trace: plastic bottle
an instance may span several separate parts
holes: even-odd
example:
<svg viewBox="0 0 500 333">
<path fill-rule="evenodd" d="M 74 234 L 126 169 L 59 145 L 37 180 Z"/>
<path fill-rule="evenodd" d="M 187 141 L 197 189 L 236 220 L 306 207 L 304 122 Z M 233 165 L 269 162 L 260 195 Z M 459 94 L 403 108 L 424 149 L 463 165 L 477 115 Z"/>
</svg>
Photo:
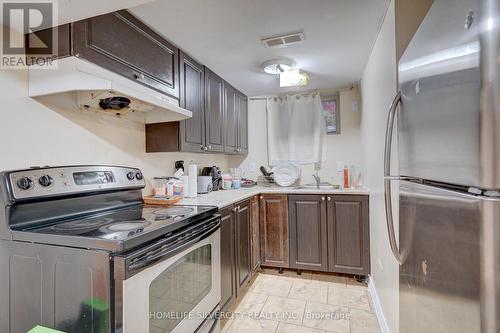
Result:
<svg viewBox="0 0 500 333">
<path fill-rule="evenodd" d="M 343 175 L 343 182 L 344 188 L 348 188 L 350 187 L 349 180 L 349 169 L 347 165 L 344 166 Z"/>
</svg>

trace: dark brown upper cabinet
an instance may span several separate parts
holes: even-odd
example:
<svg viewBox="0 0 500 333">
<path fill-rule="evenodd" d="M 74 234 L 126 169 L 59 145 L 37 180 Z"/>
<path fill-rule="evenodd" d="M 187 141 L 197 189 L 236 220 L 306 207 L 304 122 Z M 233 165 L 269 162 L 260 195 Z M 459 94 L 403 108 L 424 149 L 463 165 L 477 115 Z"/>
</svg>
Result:
<svg viewBox="0 0 500 333">
<path fill-rule="evenodd" d="M 205 126 L 204 103 L 204 67 L 185 54 L 184 52 L 180 51 L 179 59 L 180 67 L 180 105 L 193 113 L 192 118 L 184 120 L 180 122 L 180 151 L 198 152 L 204 151 L 205 143 Z"/>
<path fill-rule="evenodd" d="M 369 235 L 368 196 L 358 195 L 330 195 L 327 206 L 328 222 L 328 240 L 329 270 L 335 272 L 367 276 L 370 272 L 370 246 Z"/>
<path fill-rule="evenodd" d="M 224 80 L 209 69 L 205 67 L 205 124 L 206 150 L 212 152 L 224 152 L 224 138 L 225 134 L 224 125 Z"/>
<path fill-rule="evenodd" d="M 327 210 L 326 197 L 323 195 L 290 195 L 288 199 L 289 201 L 289 229 L 290 265 L 291 268 L 317 271 L 328 271 L 328 267 L 327 226 Z"/>
<path fill-rule="evenodd" d="M 199 63 L 182 51 L 179 51 L 180 97 L 180 106 L 192 112 L 192 118 L 187 119 L 179 122 L 171 122 L 148 124 L 146 126 L 146 152 L 176 152 L 180 151 L 193 152 L 206 152 L 205 116 L 204 66 Z"/>
<path fill-rule="evenodd" d="M 230 154 L 238 154 L 238 124 L 239 102 L 239 92 L 228 84 L 224 84 L 224 103 L 225 135 L 225 145 L 224 149 L 225 153 Z"/>
<path fill-rule="evenodd" d="M 76 56 L 87 60 L 165 94 L 179 99 L 178 49 L 144 24 L 127 11 L 120 11 L 94 17 L 73 23 L 72 28 L 73 43 L 72 48 L 72 54 Z"/>
<path fill-rule="evenodd" d="M 63 25 L 30 33 L 25 35 L 26 55 L 27 64 L 31 65 L 35 63 L 35 65 L 37 56 L 42 55 L 45 57 L 45 49 L 41 49 L 37 47 L 38 41 L 42 42 L 46 45 L 51 45 L 54 34 L 57 36 L 57 49 L 52 50 L 52 58 L 57 59 L 71 56 L 71 24 L 68 23 Z"/>
<path fill-rule="evenodd" d="M 287 195 L 277 194 L 264 194 L 260 196 L 260 230 L 261 266 L 285 268 L 289 267 L 289 245 L 288 222 L 288 204 Z"/>
<path fill-rule="evenodd" d="M 226 83 L 224 90 L 225 110 L 225 153 L 230 154 L 248 154 L 248 101 L 247 97 Z"/>
<path fill-rule="evenodd" d="M 248 154 L 248 97 L 239 92 L 238 97 L 238 117 L 237 121 L 238 125 L 238 146 L 237 148 L 238 154 Z"/>
</svg>

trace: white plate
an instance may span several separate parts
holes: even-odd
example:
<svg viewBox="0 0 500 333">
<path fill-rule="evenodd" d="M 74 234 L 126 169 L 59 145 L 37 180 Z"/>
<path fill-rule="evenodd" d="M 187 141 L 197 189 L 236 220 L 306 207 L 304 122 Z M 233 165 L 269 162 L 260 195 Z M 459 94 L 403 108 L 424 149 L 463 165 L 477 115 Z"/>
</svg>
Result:
<svg viewBox="0 0 500 333">
<path fill-rule="evenodd" d="M 298 165 L 294 163 L 288 162 L 283 162 L 276 166 L 272 170 L 274 178 L 275 183 L 280 186 L 287 187 L 293 185 L 297 180 L 299 176 L 300 170 Z"/>
</svg>

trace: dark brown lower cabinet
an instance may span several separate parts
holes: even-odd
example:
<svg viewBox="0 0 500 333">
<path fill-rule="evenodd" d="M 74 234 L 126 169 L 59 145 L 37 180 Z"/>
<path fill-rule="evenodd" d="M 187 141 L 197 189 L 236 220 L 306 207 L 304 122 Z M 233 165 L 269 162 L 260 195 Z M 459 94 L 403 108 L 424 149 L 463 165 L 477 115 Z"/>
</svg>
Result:
<svg viewBox="0 0 500 333">
<path fill-rule="evenodd" d="M 333 272 L 367 276 L 370 272 L 370 251 L 369 228 L 369 217 L 368 196 L 362 195 L 330 195 L 328 202 L 328 252 L 329 258 L 328 262 L 329 270 Z"/>
<path fill-rule="evenodd" d="M 260 237 L 259 214 L 259 196 L 252 197 L 250 202 L 251 206 L 250 208 L 251 212 L 251 262 L 252 272 L 258 269 L 260 265 Z"/>
<path fill-rule="evenodd" d="M 318 271 L 328 271 L 328 260 L 327 255 L 328 251 L 327 240 L 327 210 L 326 197 L 323 195 L 291 195 L 288 197 L 289 207 L 289 235 L 290 239 L 289 243 L 290 251 L 290 268 Z"/>
<path fill-rule="evenodd" d="M 264 194 L 260 196 L 260 233 L 261 263 L 262 266 L 285 268 L 289 268 L 289 247 L 288 224 L 288 202 L 287 195 L 279 194 Z"/>
<path fill-rule="evenodd" d="M 235 214 L 236 236 L 236 280 L 237 296 L 241 288 L 249 281 L 251 274 L 251 249 L 250 245 L 251 239 L 251 223 L 250 200 L 246 200 L 235 205 Z"/>
<path fill-rule="evenodd" d="M 221 218 L 221 294 L 221 309 L 226 310 L 236 297 L 236 271 L 234 251 L 235 237 L 235 228 L 233 216 L 233 207 L 231 206 L 220 210 Z"/>
<path fill-rule="evenodd" d="M 241 289 L 249 282 L 252 273 L 251 260 L 251 231 L 251 201 L 248 199 L 220 210 L 221 219 L 221 308 L 223 311 L 228 309 L 231 304 L 237 299 Z"/>
</svg>

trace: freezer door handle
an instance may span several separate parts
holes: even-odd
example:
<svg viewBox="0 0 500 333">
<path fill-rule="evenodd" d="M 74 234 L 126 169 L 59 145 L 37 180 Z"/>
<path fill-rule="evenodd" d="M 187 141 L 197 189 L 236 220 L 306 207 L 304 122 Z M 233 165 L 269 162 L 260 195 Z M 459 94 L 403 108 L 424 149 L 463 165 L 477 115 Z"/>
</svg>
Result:
<svg viewBox="0 0 500 333">
<path fill-rule="evenodd" d="M 385 142 L 384 159 L 384 193 L 385 201 L 386 219 L 390 246 L 393 254 L 397 262 L 401 265 L 403 260 L 395 236 L 393 219 L 392 206 L 391 181 L 400 177 L 390 176 L 391 168 L 391 156 L 392 140 L 394 123 L 396 116 L 397 107 L 401 101 L 401 92 L 399 90 L 391 104 L 387 122 Z"/>
</svg>

